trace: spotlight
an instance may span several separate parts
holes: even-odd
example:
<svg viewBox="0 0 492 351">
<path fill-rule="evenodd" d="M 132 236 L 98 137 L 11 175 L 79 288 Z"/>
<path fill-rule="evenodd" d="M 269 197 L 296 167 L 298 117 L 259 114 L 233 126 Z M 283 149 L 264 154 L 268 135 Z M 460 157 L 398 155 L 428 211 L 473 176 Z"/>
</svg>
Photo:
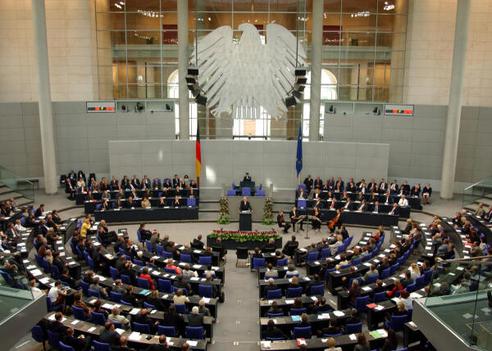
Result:
<svg viewBox="0 0 492 351">
<path fill-rule="evenodd" d="M 196 103 L 201 105 L 206 106 L 207 101 L 207 97 L 202 95 L 199 92 L 195 98 L 195 101 Z"/>
<path fill-rule="evenodd" d="M 327 113 L 332 114 L 336 114 L 336 107 L 335 109 L 334 105 L 330 105 L 329 109 L 328 109 Z"/>
<path fill-rule="evenodd" d="M 293 96 L 288 96 L 285 100 L 285 104 L 287 108 L 292 107 L 290 106 L 295 106 L 297 103 L 296 98 Z"/>
<path fill-rule="evenodd" d="M 375 115 L 379 115 L 377 116 L 381 115 L 381 111 L 379 107 L 376 106 L 372 111 L 372 113 Z"/>
</svg>

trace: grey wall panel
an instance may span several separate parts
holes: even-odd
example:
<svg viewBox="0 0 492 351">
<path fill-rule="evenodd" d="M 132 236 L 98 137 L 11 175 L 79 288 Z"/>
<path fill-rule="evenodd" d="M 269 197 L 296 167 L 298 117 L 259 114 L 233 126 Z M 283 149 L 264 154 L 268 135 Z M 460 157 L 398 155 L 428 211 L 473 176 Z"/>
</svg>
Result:
<svg viewBox="0 0 492 351">
<path fill-rule="evenodd" d="M 202 145 L 202 158 L 203 164 L 202 185 L 206 187 L 216 187 L 229 186 L 232 181 L 240 182 L 245 172 L 249 172 L 257 182 L 267 186 L 272 183 L 278 188 L 293 188 L 297 182 L 295 169 L 296 141 L 257 141 L 203 140 Z M 146 174 L 151 177 L 163 177 L 174 174 L 187 174 L 194 178 L 194 141 L 166 140 L 110 140 L 109 145 L 110 173 L 119 177 L 125 174 Z M 303 144 L 304 158 L 303 177 L 309 174 L 317 174 L 349 177 L 350 176 L 387 177 L 389 146 L 385 144 L 318 142 L 306 142 Z"/>
</svg>

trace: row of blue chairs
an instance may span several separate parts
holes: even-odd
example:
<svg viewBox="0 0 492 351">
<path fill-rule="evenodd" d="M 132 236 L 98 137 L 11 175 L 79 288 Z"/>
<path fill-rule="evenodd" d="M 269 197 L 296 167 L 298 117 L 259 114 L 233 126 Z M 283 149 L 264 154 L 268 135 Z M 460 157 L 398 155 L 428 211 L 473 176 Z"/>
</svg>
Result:
<svg viewBox="0 0 492 351">
<path fill-rule="evenodd" d="M 308 296 L 324 296 L 324 282 L 319 282 L 321 283 L 311 285 L 306 292 Z M 292 298 L 301 297 L 303 293 L 304 289 L 301 287 L 288 287 L 285 291 L 285 296 L 288 298 Z M 283 296 L 283 292 L 281 288 L 276 289 L 268 290 L 266 292 L 266 298 L 270 300 L 271 299 L 279 299 Z"/>
</svg>

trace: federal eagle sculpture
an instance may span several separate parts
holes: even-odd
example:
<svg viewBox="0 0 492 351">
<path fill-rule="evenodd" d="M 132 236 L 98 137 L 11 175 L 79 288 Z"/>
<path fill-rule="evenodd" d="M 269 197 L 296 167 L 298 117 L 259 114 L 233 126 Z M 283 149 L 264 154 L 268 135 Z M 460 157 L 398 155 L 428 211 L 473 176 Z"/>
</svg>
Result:
<svg viewBox="0 0 492 351">
<path fill-rule="evenodd" d="M 223 26 L 216 29 L 198 41 L 191 58 L 192 64 L 196 63 L 199 70 L 198 81 L 200 88 L 207 96 L 207 104 L 213 115 L 218 117 L 223 113 L 230 114 L 234 117 L 252 119 L 260 117 L 260 106 L 274 118 L 284 117 L 287 110 L 284 100 L 293 89 L 295 82 L 295 67 L 304 66 L 306 55 L 304 48 L 298 43 L 296 37 L 284 27 L 274 23 L 266 25 L 266 43 L 262 44 L 262 39 L 256 27 L 248 23 L 239 24 L 238 29 L 242 32 L 239 40 L 235 40 L 233 31 L 230 26 Z"/>
</svg>

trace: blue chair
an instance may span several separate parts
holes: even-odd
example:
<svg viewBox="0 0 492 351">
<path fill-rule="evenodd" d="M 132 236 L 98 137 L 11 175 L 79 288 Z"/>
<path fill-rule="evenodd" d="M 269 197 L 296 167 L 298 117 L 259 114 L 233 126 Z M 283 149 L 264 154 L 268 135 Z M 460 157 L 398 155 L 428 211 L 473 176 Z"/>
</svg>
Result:
<svg viewBox="0 0 492 351">
<path fill-rule="evenodd" d="M 254 270 L 258 270 L 258 269 L 266 266 L 266 262 L 265 258 L 261 257 L 253 257 L 252 260 L 251 269 Z"/>
<path fill-rule="evenodd" d="M 143 278 L 137 277 L 137 286 L 143 289 L 147 289 L 148 290 L 150 289 L 150 285 L 149 281 Z"/>
<path fill-rule="evenodd" d="M 132 282 L 130 276 L 125 274 L 121 274 L 120 276 L 123 283 L 128 285 L 132 285 Z"/>
<path fill-rule="evenodd" d="M 400 264 L 397 263 L 393 264 L 390 268 L 390 275 L 392 275 L 398 270 L 399 266 L 399 265 Z"/>
<path fill-rule="evenodd" d="M 176 335 L 176 328 L 173 326 L 168 326 L 158 325 L 157 334 L 160 335 L 164 335 L 168 337 L 175 337 Z"/>
<path fill-rule="evenodd" d="M 73 347 L 65 344 L 61 341 L 59 341 L 59 346 L 61 351 L 75 351 Z"/>
<path fill-rule="evenodd" d="M 288 298 L 299 297 L 302 295 L 303 289 L 302 287 L 289 287 L 286 292 L 286 297 Z"/>
<path fill-rule="evenodd" d="M 190 198 L 187 198 L 186 205 L 188 207 L 196 207 L 196 198 L 192 197 L 188 197 Z"/>
<path fill-rule="evenodd" d="M 264 189 L 260 188 L 261 189 L 257 189 L 255 193 L 255 196 L 260 197 L 264 197 L 266 194 Z"/>
<path fill-rule="evenodd" d="M 362 313 L 366 311 L 367 307 L 366 305 L 370 303 L 370 300 L 368 295 L 364 296 L 360 296 L 356 298 L 355 303 L 355 307 L 359 313 Z"/>
<path fill-rule="evenodd" d="M 43 350 L 46 351 L 46 347 L 45 342 L 47 339 L 42 327 L 39 325 L 35 325 L 31 330 L 31 335 L 32 339 L 39 343 L 42 343 L 43 347 Z"/>
<path fill-rule="evenodd" d="M 145 240 L 145 245 L 148 252 L 153 253 L 154 251 L 153 245 L 152 244 L 149 240 Z"/>
<path fill-rule="evenodd" d="M 142 243 L 144 242 L 141 231 L 140 230 L 136 230 L 138 231 L 136 232 L 138 241 Z"/>
<path fill-rule="evenodd" d="M 71 307 L 73 315 L 76 319 L 84 321 L 86 320 L 86 317 L 83 309 L 79 307 L 75 306 L 72 305 Z"/>
<path fill-rule="evenodd" d="M 373 301 L 374 299 L 374 303 L 382 302 L 387 300 L 387 296 L 386 291 L 382 291 L 382 292 L 375 293 L 374 296 Z"/>
<path fill-rule="evenodd" d="M 380 279 L 383 280 L 389 278 L 389 277 L 391 274 L 391 267 L 387 268 L 381 271 L 380 275 Z"/>
<path fill-rule="evenodd" d="M 96 271 L 95 263 L 93 259 L 91 257 L 87 255 L 86 258 L 86 262 L 88 266 L 89 266 L 91 270 Z"/>
<path fill-rule="evenodd" d="M 292 332 L 295 339 L 296 338 L 311 338 L 312 334 L 312 330 L 311 326 L 305 326 L 303 327 L 294 327 Z"/>
<path fill-rule="evenodd" d="M 431 279 L 432 279 L 433 271 L 429 269 L 429 270 L 424 273 L 425 281 L 425 283 L 426 285 L 430 283 Z"/>
<path fill-rule="evenodd" d="M 307 208 L 307 201 L 304 199 L 298 199 L 297 202 L 297 207 L 301 210 L 303 210 Z"/>
<path fill-rule="evenodd" d="M 375 283 L 377 281 L 378 277 L 377 275 L 374 275 L 370 276 L 363 282 L 368 285 L 369 284 Z"/>
<path fill-rule="evenodd" d="M 361 258 L 355 258 L 351 260 L 352 265 L 354 266 L 358 266 L 361 262 Z"/>
<path fill-rule="evenodd" d="M 114 267 L 110 266 L 109 269 L 111 277 L 114 280 L 119 279 L 119 274 L 120 276 L 118 269 L 117 269 Z"/>
<path fill-rule="evenodd" d="M 359 323 L 350 323 L 346 324 L 344 330 L 345 334 L 354 334 L 361 333 L 362 331 L 362 322 L 357 322 Z"/>
<path fill-rule="evenodd" d="M 163 245 L 158 244 L 157 246 L 156 244 L 156 249 L 157 255 L 162 257 L 163 255 L 164 257 L 164 251 L 165 251 L 163 247 L 161 246 Z"/>
<path fill-rule="evenodd" d="M 324 294 L 324 283 L 320 283 L 318 284 L 314 284 L 310 286 L 309 291 L 309 296 L 319 296 L 319 295 L 323 296 Z"/>
<path fill-rule="evenodd" d="M 308 252 L 306 258 L 306 262 L 311 263 L 317 260 L 318 260 L 319 256 L 319 251 L 317 250 L 313 250 Z"/>
<path fill-rule="evenodd" d="M 199 295 L 203 297 L 211 298 L 215 297 L 213 295 L 213 287 L 212 285 L 204 284 L 199 284 Z"/>
<path fill-rule="evenodd" d="M 188 312 L 186 304 L 176 304 L 175 306 L 177 313 L 183 314 L 187 314 Z"/>
<path fill-rule="evenodd" d="M 279 289 L 267 290 L 266 293 L 266 298 L 270 300 L 271 299 L 280 299 L 282 296 L 282 291 L 279 287 Z"/>
<path fill-rule="evenodd" d="M 264 337 L 265 340 L 270 341 L 281 341 L 286 339 L 283 337 Z"/>
<path fill-rule="evenodd" d="M 59 269 L 58 266 L 54 265 L 52 265 L 51 268 L 51 274 L 52 278 L 58 280 L 60 278 L 61 274 Z"/>
<path fill-rule="evenodd" d="M 111 301 L 119 303 L 121 301 L 122 295 L 123 294 L 114 291 L 110 291 L 109 296 L 109 298 Z"/>
<path fill-rule="evenodd" d="M 172 284 L 170 280 L 158 278 L 157 282 L 158 286 L 158 290 L 161 292 L 167 293 L 171 293 L 173 292 L 173 288 Z"/>
<path fill-rule="evenodd" d="M 417 277 L 415 281 L 415 283 L 417 287 L 417 289 L 423 288 L 426 284 L 425 279 L 425 275 L 420 275 L 422 276 Z"/>
<path fill-rule="evenodd" d="M 173 253 L 169 252 L 165 250 L 162 253 L 162 255 L 159 255 L 166 259 L 173 258 Z"/>
<path fill-rule="evenodd" d="M 102 313 L 96 312 L 92 312 L 91 317 L 92 322 L 99 325 L 104 325 L 106 322 L 106 316 Z"/>
<path fill-rule="evenodd" d="M 236 196 L 236 191 L 233 189 L 228 189 L 227 192 L 227 196 L 229 197 Z"/>
<path fill-rule="evenodd" d="M 147 309 L 154 310 L 156 309 L 155 305 L 152 304 L 145 301 L 144 300 L 143 307 Z"/>
<path fill-rule="evenodd" d="M 101 296 L 100 297 L 100 292 L 98 290 L 88 289 L 88 294 L 86 294 L 90 297 L 95 297 L 100 298 Z"/>
<path fill-rule="evenodd" d="M 183 262 L 190 263 L 194 262 L 192 260 L 192 256 L 190 254 L 182 253 L 180 255 L 180 260 Z"/>
<path fill-rule="evenodd" d="M 138 259 L 133 259 L 133 263 L 141 267 L 144 267 L 145 265 L 143 261 Z"/>
<path fill-rule="evenodd" d="M 131 303 L 126 301 L 122 299 L 121 298 L 120 302 L 122 305 L 129 306 L 133 307 L 133 303 L 132 305 Z"/>
<path fill-rule="evenodd" d="M 251 196 L 251 188 L 247 187 L 242 187 L 241 190 L 241 195 L 244 196 Z"/>
<path fill-rule="evenodd" d="M 334 337 L 342 336 L 343 335 L 340 331 L 339 333 L 323 333 L 322 336 L 323 338 Z"/>
<path fill-rule="evenodd" d="M 185 331 L 185 337 L 189 339 L 198 340 L 200 340 L 204 339 L 205 335 L 205 330 L 204 330 L 203 326 L 186 326 Z"/>
<path fill-rule="evenodd" d="M 268 311 L 267 313 L 267 317 L 271 318 L 274 317 L 279 317 L 284 316 L 284 312 L 283 311 L 273 312 Z"/>
<path fill-rule="evenodd" d="M 408 320 L 408 315 L 392 315 L 390 321 L 386 321 L 385 324 L 386 329 L 392 329 L 395 331 L 399 331 L 403 330 L 404 325 Z"/>
<path fill-rule="evenodd" d="M 58 333 L 53 332 L 49 330 L 47 330 L 48 339 L 48 343 L 51 347 L 55 349 L 59 349 L 59 345 L 60 337 Z"/>
<path fill-rule="evenodd" d="M 276 263 L 277 268 L 278 267 L 287 266 L 288 264 L 288 258 L 284 258 L 282 259 L 278 259 Z"/>
<path fill-rule="evenodd" d="M 417 287 L 415 283 L 413 283 L 408 285 L 407 285 L 405 289 L 406 291 L 410 293 L 416 291 L 417 289 Z"/>
<path fill-rule="evenodd" d="M 321 260 L 331 256 L 331 251 L 329 247 L 325 248 L 324 248 L 320 250 L 320 255 L 319 259 Z"/>
<path fill-rule="evenodd" d="M 212 264 L 212 256 L 199 256 L 198 261 L 198 263 L 202 265 L 211 266 Z"/>
<path fill-rule="evenodd" d="M 111 348 L 109 343 L 105 343 L 94 340 L 92 341 L 92 345 L 94 349 L 94 351 L 111 351 Z"/>
<path fill-rule="evenodd" d="M 305 307 L 301 307 L 299 308 L 291 308 L 290 312 L 289 312 L 291 316 L 298 315 L 303 315 L 301 314 L 306 313 L 306 309 Z"/>
<path fill-rule="evenodd" d="M 145 324 L 134 322 L 132 324 L 132 330 L 135 331 L 142 333 L 149 334 L 151 333 L 150 325 L 149 324 Z"/>
</svg>

